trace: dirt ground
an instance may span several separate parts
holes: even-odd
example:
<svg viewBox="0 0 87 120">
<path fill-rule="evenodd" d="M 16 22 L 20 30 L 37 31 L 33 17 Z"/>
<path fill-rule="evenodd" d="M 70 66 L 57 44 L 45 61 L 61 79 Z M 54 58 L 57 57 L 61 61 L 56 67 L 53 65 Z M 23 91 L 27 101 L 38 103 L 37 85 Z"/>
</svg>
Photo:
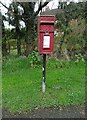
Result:
<svg viewBox="0 0 87 120">
<path fill-rule="evenodd" d="M 12 113 L 4 109 L 2 109 L 2 117 L 5 118 L 85 118 L 85 105 L 78 105 L 80 106 L 75 106 L 61 107 L 54 107 L 56 108 L 52 107 L 48 108 L 43 108 L 31 111 L 32 112 L 20 113 Z"/>
</svg>

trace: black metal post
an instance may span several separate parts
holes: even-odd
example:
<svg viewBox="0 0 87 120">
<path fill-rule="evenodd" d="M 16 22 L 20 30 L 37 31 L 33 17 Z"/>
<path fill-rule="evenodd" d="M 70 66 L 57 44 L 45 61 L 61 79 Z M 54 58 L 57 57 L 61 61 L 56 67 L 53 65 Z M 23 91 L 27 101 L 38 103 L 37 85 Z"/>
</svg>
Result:
<svg viewBox="0 0 87 120">
<path fill-rule="evenodd" d="M 45 93 L 45 89 L 46 85 L 45 86 L 46 74 L 46 54 L 43 54 L 43 71 L 42 84 L 42 93 Z"/>
</svg>

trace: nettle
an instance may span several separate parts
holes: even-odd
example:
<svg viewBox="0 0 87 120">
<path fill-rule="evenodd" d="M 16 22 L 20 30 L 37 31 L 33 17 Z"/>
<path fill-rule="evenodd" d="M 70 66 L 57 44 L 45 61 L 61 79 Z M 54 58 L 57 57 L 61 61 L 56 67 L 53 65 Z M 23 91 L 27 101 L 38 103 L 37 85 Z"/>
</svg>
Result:
<svg viewBox="0 0 87 120">
<path fill-rule="evenodd" d="M 34 51 L 27 57 L 29 58 L 30 66 L 33 67 L 38 67 L 41 63 L 41 58 L 39 54 L 37 53 L 39 52 Z"/>
</svg>

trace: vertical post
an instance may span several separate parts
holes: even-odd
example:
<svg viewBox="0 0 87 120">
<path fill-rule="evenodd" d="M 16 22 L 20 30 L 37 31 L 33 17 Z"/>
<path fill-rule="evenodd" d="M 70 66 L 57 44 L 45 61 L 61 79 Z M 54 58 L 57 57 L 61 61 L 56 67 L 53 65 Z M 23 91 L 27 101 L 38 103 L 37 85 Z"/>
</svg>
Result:
<svg viewBox="0 0 87 120">
<path fill-rule="evenodd" d="M 45 93 L 45 89 L 46 85 L 45 86 L 46 74 L 46 54 L 43 54 L 43 70 L 42 68 L 43 72 L 42 83 L 42 93 Z"/>
<path fill-rule="evenodd" d="M 38 7 L 39 9 L 40 1 L 40 0 L 38 0 Z M 40 15 L 40 10 L 38 15 L 39 17 Z"/>
</svg>

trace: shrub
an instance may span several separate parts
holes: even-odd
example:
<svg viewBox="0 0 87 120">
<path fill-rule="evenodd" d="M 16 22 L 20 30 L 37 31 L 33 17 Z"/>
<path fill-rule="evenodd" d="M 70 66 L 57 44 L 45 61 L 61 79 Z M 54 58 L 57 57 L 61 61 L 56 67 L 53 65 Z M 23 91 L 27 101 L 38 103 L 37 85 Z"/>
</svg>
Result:
<svg viewBox="0 0 87 120">
<path fill-rule="evenodd" d="M 39 54 L 37 53 L 39 52 L 34 51 L 28 56 L 31 67 L 39 67 L 37 66 L 41 65 L 41 58 Z"/>
<path fill-rule="evenodd" d="M 76 61 L 75 59 L 75 63 L 76 62 L 82 61 L 85 62 L 85 60 L 81 53 L 77 54 L 75 56 Z"/>
</svg>

